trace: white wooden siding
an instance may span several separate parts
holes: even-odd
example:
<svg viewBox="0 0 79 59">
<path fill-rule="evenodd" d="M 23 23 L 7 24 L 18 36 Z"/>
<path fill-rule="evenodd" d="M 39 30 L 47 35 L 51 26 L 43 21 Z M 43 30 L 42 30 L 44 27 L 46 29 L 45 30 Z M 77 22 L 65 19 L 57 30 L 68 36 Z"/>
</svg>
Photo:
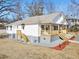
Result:
<svg viewBox="0 0 79 59">
<path fill-rule="evenodd" d="M 25 28 L 23 29 L 22 30 L 23 33 L 28 36 L 37 36 L 37 38 L 40 34 L 39 31 L 40 33 L 39 29 L 40 31 L 39 26 L 40 25 L 36 24 L 34 25 L 25 25 Z"/>
</svg>

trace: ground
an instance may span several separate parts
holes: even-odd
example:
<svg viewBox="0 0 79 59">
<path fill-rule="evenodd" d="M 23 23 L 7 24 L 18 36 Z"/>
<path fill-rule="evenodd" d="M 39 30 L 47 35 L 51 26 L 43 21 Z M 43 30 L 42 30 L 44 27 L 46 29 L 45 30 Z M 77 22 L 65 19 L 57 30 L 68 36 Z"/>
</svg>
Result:
<svg viewBox="0 0 79 59">
<path fill-rule="evenodd" d="M 30 44 L 22 44 L 18 42 L 13 40 L 1 39 L 0 40 L 0 59 L 79 59 L 79 45 L 77 44 L 73 44 L 71 43 L 66 47 L 62 50 L 57 50 L 45 47 L 37 46 Z"/>
</svg>

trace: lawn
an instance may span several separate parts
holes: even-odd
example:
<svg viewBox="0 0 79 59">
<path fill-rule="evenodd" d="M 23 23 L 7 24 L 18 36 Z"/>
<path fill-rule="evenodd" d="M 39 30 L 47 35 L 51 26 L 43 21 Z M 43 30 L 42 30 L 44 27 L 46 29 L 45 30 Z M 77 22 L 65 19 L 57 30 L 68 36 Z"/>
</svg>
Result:
<svg viewBox="0 0 79 59">
<path fill-rule="evenodd" d="M 44 47 L 36 46 L 29 44 L 23 44 L 16 42 L 18 41 L 4 39 L 0 39 L 0 59 L 79 59 L 79 45 L 77 44 L 73 44 L 71 43 L 66 47 L 62 50 L 57 50 L 49 48 Z"/>
</svg>

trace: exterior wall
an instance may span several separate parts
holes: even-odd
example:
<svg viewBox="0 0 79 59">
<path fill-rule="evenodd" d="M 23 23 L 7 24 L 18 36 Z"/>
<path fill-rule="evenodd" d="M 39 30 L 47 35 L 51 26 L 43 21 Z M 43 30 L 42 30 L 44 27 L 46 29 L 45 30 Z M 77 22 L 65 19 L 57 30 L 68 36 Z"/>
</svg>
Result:
<svg viewBox="0 0 79 59">
<path fill-rule="evenodd" d="M 38 45 L 46 47 L 54 47 L 62 43 L 64 41 L 62 40 L 57 36 L 55 36 L 49 37 L 51 36 L 47 37 L 42 37 L 44 36 L 40 37 L 36 37 L 32 36 L 34 37 L 30 36 L 29 37 L 29 38 L 32 44 L 37 45 Z"/>
<path fill-rule="evenodd" d="M 59 31 L 57 30 L 52 30 L 52 33 L 50 34 L 55 35 L 59 34 Z"/>
<path fill-rule="evenodd" d="M 7 29 L 6 30 L 6 31 L 9 35 L 9 37 L 13 38 L 15 34 L 17 36 L 16 34 L 18 33 L 15 31 L 20 30 L 21 30 L 21 32 L 25 34 L 27 36 L 32 36 L 36 37 L 40 36 L 40 28 L 38 24 L 33 24 L 35 25 L 25 25 L 24 29 L 23 30 L 22 25 L 16 26 L 12 25 L 12 30 L 11 30 L 9 25 Z M 18 38 L 16 37 L 15 37 L 16 39 Z M 18 39 L 20 39 L 19 36 Z"/>
<path fill-rule="evenodd" d="M 34 36 L 28 36 L 29 39 L 32 44 L 38 44 L 39 42 L 37 41 L 41 38 Z"/>
<path fill-rule="evenodd" d="M 7 33 L 10 34 L 16 34 L 16 31 L 17 27 L 13 25 L 12 26 L 12 30 L 11 30 L 9 25 L 8 28 L 6 30 Z"/>
<path fill-rule="evenodd" d="M 54 47 L 62 43 L 63 42 L 58 36 L 54 36 L 50 37 L 51 36 L 47 37 L 42 37 L 41 36 L 39 45 L 49 47 Z"/>
<path fill-rule="evenodd" d="M 13 40 L 17 40 L 17 35 L 15 34 L 8 34 L 8 38 Z"/>
<path fill-rule="evenodd" d="M 55 30 L 52 31 L 52 35 L 56 35 L 60 33 L 65 33 L 66 35 L 67 31 L 66 29 L 64 30 L 59 30 L 61 31 Z"/>
<path fill-rule="evenodd" d="M 25 25 L 23 30 L 22 25 L 19 25 L 17 30 L 21 30 L 22 33 L 27 36 L 27 37 L 30 41 L 32 43 L 38 40 L 40 38 L 38 38 L 40 35 L 40 31 L 39 33 L 40 29 L 38 24 L 34 24 L 30 25 Z M 18 36 L 18 40 L 22 40 L 20 41 L 24 40 L 22 38 Z"/>
<path fill-rule="evenodd" d="M 67 30 L 61 30 L 62 33 L 67 33 Z"/>
<path fill-rule="evenodd" d="M 8 38 L 11 39 L 16 39 L 16 31 L 17 27 L 13 25 L 12 26 L 12 30 L 9 25 L 7 29 L 6 27 L 6 33 L 8 34 Z"/>
<path fill-rule="evenodd" d="M 38 24 L 34 24 L 36 25 L 25 25 L 25 27 L 26 28 L 22 29 L 22 33 L 23 33 L 28 36 L 36 36 L 36 37 L 40 36 L 40 29 Z"/>
<path fill-rule="evenodd" d="M 4 29 L 0 29 L 0 34 L 6 34 L 6 30 Z"/>
</svg>

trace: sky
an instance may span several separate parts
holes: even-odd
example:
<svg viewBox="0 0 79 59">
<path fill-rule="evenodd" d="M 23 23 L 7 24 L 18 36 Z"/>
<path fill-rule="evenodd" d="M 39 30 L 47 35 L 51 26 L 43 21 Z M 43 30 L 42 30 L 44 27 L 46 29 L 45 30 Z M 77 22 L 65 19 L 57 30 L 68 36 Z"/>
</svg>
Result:
<svg viewBox="0 0 79 59">
<path fill-rule="evenodd" d="M 71 0 L 50 0 L 54 3 L 56 11 L 61 12 L 65 12 L 63 13 L 68 14 L 68 10 L 67 12 L 68 8 L 68 7 L 71 2 Z M 31 2 L 33 0 L 20 0 L 22 4 L 26 2 Z M 79 0 L 74 0 L 78 3 L 79 3 Z M 13 16 L 12 15 L 12 17 L 13 17 Z"/>
<path fill-rule="evenodd" d="M 71 4 L 71 0 L 51 0 L 54 3 L 56 11 L 58 11 L 58 12 L 64 12 L 65 14 L 68 14 L 68 8 L 70 5 Z M 79 4 L 79 0 L 75 0 L 75 2 Z M 27 1 L 31 2 L 31 0 L 26 0 Z M 24 0 L 25 1 L 25 0 Z"/>
<path fill-rule="evenodd" d="M 55 3 L 56 9 L 56 10 L 61 11 L 62 11 L 66 12 L 67 10 L 67 8 L 70 2 L 70 0 L 53 0 L 54 5 Z"/>
<path fill-rule="evenodd" d="M 57 11 L 62 11 L 67 12 L 68 5 L 71 3 L 71 0 L 52 0 L 52 1 L 55 5 Z M 79 0 L 74 0 L 78 3 L 79 3 Z M 27 1 L 32 1 L 30 0 L 29 0 Z"/>
<path fill-rule="evenodd" d="M 52 1 L 55 5 L 57 11 L 66 11 L 67 8 L 71 0 L 52 0 Z M 31 2 L 31 0 L 27 0 L 27 1 Z M 25 1 L 25 0 L 24 0 L 24 1 Z"/>
</svg>

